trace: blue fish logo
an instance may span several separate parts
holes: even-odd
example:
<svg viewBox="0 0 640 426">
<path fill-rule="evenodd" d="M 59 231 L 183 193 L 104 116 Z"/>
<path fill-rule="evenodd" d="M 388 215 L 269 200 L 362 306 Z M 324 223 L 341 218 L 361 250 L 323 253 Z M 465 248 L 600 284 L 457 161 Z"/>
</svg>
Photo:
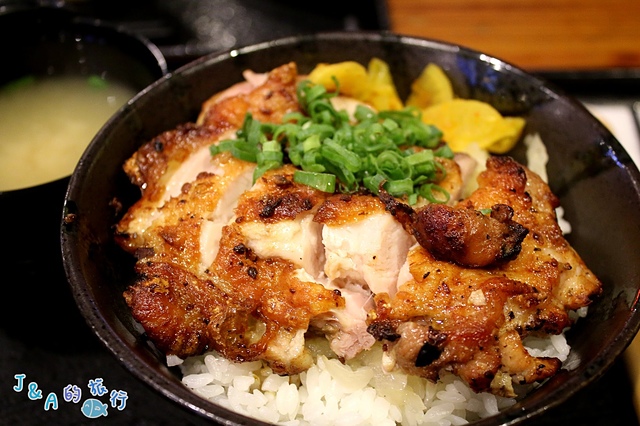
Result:
<svg viewBox="0 0 640 426">
<path fill-rule="evenodd" d="M 91 398 L 86 400 L 81 407 L 81 411 L 84 416 L 91 419 L 97 418 L 101 416 L 108 416 L 107 405 L 96 399 Z"/>
</svg>

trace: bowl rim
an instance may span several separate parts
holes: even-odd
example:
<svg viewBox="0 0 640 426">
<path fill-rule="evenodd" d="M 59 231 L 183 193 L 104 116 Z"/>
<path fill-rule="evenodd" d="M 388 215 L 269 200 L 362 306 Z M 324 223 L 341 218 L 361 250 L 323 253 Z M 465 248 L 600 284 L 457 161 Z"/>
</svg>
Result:
<svg viewBox="0 0 640 426">
<path fill-rule="evenodd" d="M 116 331 L 107 326 L 102 314 L 84 280 L 81 271 L 73 262 L 74 253 L 63 224 L 61 232 L 62 253 L 65 259 L 65 270 L 77 305 L 88 324 L 104 345 L 135 376 L 153 389 L 179 405 L 205 418 L 227 425 L 243 424 L 268 425 L 262 421 L 249 418 L 199 397 L 181 384 L 168 379 L 138 357 L 126 357 L 130 353 L 126 342 Z M 270 49 L 275 46 L 290 46 L 302 43 L 343 40 L 348 41 L 356 40 L 374 43 L 383 41 L 477 56 L 483 61 L 498 65 L 517 75 L 536 81 L 551 97 L 561 97 L 569 101 L 572 107 L 583 110 L 592 117 L 584 105 L 547 80 L 500 59 L 467 47 L 439 40 L 399 34 L 386 31 L 333 31 L 285 37 L 202 56 L 169 73 L 137 94 L 129 103 L 134 103 L 151 95 L 158 86 L 167 84 L 168 80 L 201 67 L 207 67 L 236 57 Z M 555 399 L 542 401 L 529 406 L 515 406 L 501 411 L 495 415 L 471 423 L 477 426 L 486 426 L 498 424 L 511 425 L 537 417 L 546 411 L 559 405 L 603 375 L 630 343 L 640 328 L 640 312 L 636 311 L 639 302 L 637 297 L 632 307 L 632 313 L 626 321 L 622 332 L 615 340 L 624 343 L 601 351 L 584 372 L 569 378 L 554 390 Z M 101 138 L 112 127 L 122 112 L 118 112 L 102 128 L 88 147 L 87 152 L 93 151 Z M 73 199 L 74 189 L 82 179 L 81 161 L 71 177 L 65 201 Z M 640 172 L 632 162 L 628 170 L 637 185 L 636 193 L 640 194 Z M 612 136 L 612 152 L 625 152 L 624 147 Z M 598 121 L 596 125 L 609 135 L 609 130 Z"/>
</svg>

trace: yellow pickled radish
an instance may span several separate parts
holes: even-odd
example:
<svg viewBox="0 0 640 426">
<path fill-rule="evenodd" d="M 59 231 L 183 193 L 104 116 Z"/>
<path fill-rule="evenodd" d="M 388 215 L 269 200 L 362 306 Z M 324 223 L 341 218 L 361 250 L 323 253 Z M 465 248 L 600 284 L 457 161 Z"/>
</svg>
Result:
<svg viewBox="0 0 640 426">
<path fill-rule="evenodd" d="M 340 93 L 349 96 L 353 97 L 359 100 L 363 100 L 367 98 L 370 92 L 368 72 L 364 66 L 354 61 L 347 61 L 343 62 L 330 64 L 318 64 L 311 72 L 308 77 L 312 83 L 322 85 L 329 91 L 336 91 L 336 85 L 334 79 L 338 80 Z"/>
<path fill-rule="evenodd" d="M 429 63 L 423 70 L 419 77 L 412 83 L 411 92 L 406 102 L 407 106 L 414 106 L 422 109 L 434 105 L 454 99 L 453 88 L 451 82 L 441 67 L 433 63 Z"/>
<path fill-rule="evenodd" d="M 497 154 L 504 154 L 511 150 L 516 144 L 522 134 L 522 131 L 526 123 L 524 119 L 520 117 L 503 117 L 503 127 L 502 131 L 503 137 L 490 145 L 487 149 L 491 152 Z"/>
<path fill-rule="evenodd" d="M 336 79 L 338 81 L 340 94 L 351 97 L 368 104 L 378 110 L 397 110 L 403 108 L 403 104 L 398 95 L 387 63 L 377 58 L 373 58 L 369 63 L 367 68 L 357 62 L 349 61 L 331 64 L 319 64 L 309 75 L 309 80 L 314 83 L 323 85 L 329 91 L 336 91 Z"/>
<path fill-rule="evenodd" d="M 465 152 L 469 145 L 474 144 L 493 153 L 504 153 L 510 150 L 516 144 L 520 137 L 526 121 L 518 117 L 503 117 L 497 110 L 487 103 L 476 100 L 462 99 L 452 99 L 424 109 L 421 114 L 423 122 L 437 126 L 443 133 L 443 138 L 449 145 L 454 152 Z"/>
<path fill-rule="evenodd" d="M 397 92 L 389 67 L 387 63 L 377 58 L 373 58 L 368 65 L 368 74 L 371 91 L 368 98 L 364 100 L 372 105 L 378 110 L 398 110 L 403 108 L 403 104 Z"/>
</svg>

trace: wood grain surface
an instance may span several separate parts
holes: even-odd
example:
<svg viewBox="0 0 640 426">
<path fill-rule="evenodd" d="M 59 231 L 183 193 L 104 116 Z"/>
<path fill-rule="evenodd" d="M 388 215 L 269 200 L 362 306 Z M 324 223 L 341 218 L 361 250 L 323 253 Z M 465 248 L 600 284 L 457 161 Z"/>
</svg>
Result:
<svg viewBox="0 0 640 426">
<path fill-rule="evenodd" d="M 529 70 L 593 70 L 613 68 L 640 68 L 640 0 L 386 0 L 391 30 L 402 34 L 426 37 L 456 43 L 479 50 Z"/>
</svg>

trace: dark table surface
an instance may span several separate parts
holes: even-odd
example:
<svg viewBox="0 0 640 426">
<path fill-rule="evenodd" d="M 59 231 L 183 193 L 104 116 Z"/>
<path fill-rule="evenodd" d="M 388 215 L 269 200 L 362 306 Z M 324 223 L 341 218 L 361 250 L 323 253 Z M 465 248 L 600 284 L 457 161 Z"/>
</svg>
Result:
<svg viewBox="0 0 640 426">
<path fill-rule="evenodd" d="M 0 425 L 70 425 L 93 424 L 142 425 L 193 425 L 206 424 L 204 419 L 180 407 L 145 385 L 122 367 L 117 359 L 98 341 L 77 310 L 62 269 L 55 231 L 47 241 L 30 242 L 22 247 L 8 247 L 14 254 L 2 258 L 0 265 L 4 273 L 4 293 L 0 300 Z M 286 0 L 267 2 L 256 0 L 237 2 L 221 0 L 191 1 L 154 1 L 126 2 L 118 0 L 103 8 L 104 2 L 71 2 L 78 13 L 111 21 L 148 37 L 158 44 L 173 69 L 202 54 L 296 33 L 341 29 L 388 29 L 384 2 L 374 1 L 342 2 L 349 5 L 331 9 L 332 0 L 323 2 L 326 7 L 321 9 Z M 588 425 L 634 426 L 639 423 L 633 409 L 631 384 L 623 361 L 619 359 L 603 377 L 578 392 L 566 402 L 529 422 L 533 426 Z M 89 420 L 81 411 L 82 403 L 65 400 L 65 387 L 74 386 L 83 391 L 81 401 L 91 397 L 89 385 L 101 378 L 105 390 L 127 392 L 126 406 L 121 411 L 110 407 L 108 416 Z M 594 86 L 580 84 L 582 76 L 548 75 L 570 91 Z M 214 16 L 209 13 L 212 7 L 227 11 Z M 256 29 L 256 21 L 272 23 Z M 228 7 L 239 6 L 234 18 Z M 35 248 L 38 256 L 24 254 Z M 327 10 L 341 10 L 340 14 L 328 13 Z M 193 22 L 200 18 L 200 27 Z M 246 31 L 247 25 L 254 30 Z"/>
</svg>

